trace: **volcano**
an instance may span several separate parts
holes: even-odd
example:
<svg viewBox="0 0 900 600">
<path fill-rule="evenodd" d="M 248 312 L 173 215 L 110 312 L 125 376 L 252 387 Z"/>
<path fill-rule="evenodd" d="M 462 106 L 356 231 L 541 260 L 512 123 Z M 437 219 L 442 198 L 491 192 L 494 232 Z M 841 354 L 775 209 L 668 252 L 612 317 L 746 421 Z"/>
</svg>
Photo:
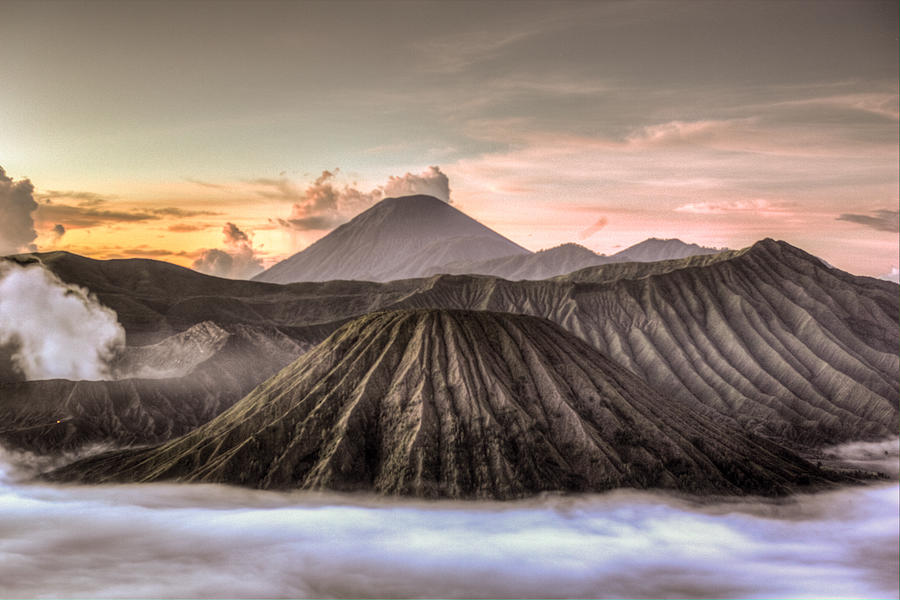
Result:
<svg viewBox="0 0 900 600">
<path fill-rule="evenodd" d="M 51 474 L 51 478 L 92 482 L 173 480 L 229 483 L 262 488 L 293 488 L 361 491 L 435 498 L 515 498 L 546 491 L 600 491 L 618 487 L 657 487 L 695 492 L 783 494 L 797 484 L 826 480 L 824 473 L 780 447 L 720 425 L 664 399 L 636 377 L 548 320 L 523 315 L 455 310 L 414 310 L 374 313 L 348 323 L 319 346 L 278 373 L 216 419 L 180 438 L 154 448 L 114 452 L 79 461 Z"/>
<path fill-rule="evenodd" d="M 425 276 L 436 267 L 455 262 L 473 262 L 515 255 L 526 255 L 530 252 L 463 213 L 445 202 L 430 196 L 417 195 L 385 199 L 333 231 L 304 250 L 278 263 L 255 277 L 255 281 L 286 284 L 294 282 L 340 280 L 386 281 Z"/>
</svg>

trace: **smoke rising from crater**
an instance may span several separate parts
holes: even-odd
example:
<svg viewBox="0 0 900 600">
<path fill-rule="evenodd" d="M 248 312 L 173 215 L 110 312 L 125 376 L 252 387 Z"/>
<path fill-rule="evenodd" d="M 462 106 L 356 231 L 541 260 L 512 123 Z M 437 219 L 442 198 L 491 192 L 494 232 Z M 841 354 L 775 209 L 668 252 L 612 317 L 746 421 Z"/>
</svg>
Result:
<svg viewBox="0 0 900 600">
<path fill-rule="evenodd" d="M 12 263 L 0 264 L 0 346 L 13 347 L 12 359 L 15 367 L 29 380 L 60 378 L 75 380 L 112 379 L 109 362 L 125 345 L 125 331 L 118 322 L 116 313 L 103 305 L 86 289 L 62 282 L 56 275 L 39 265 L 22 266 Z"/>
<path fill-rule="evenodd" d="M 513 502 L 428 502 L 330 494 L 262 492 L 218 485 L 51 486 L 20 483 L 14 476 L 23 472 L 9 464 L 24 457 L 0 453 L 0 556 L 0 577 L 5 595 L 71 597 L 626 597 L 638 598 L 795 597 L 898 597 L 898 489 L 896 482 L 779 499 L 748 498 L 711 501 L 627 490 L 592 496 L 551 496 Z"/>
</svg>

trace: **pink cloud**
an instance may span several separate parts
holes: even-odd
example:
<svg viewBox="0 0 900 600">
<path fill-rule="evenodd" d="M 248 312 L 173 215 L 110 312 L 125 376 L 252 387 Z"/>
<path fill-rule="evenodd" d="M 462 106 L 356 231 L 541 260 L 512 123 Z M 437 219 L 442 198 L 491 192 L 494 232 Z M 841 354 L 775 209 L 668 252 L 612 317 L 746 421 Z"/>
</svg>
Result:
<svg viewBox="0 0 900 600">
<path fill-rule="evenodd" d="M 675 208 L 675 212 L 681 212 L 705 215 L 719 215 L 733 213 L 751 213 L 766 217 L 782 217 L 793 213 L 782 203 L 775 202 L 764 199 L 745 199 L 743 200 L 709 201 L 688 203 Z"/>
</svg>

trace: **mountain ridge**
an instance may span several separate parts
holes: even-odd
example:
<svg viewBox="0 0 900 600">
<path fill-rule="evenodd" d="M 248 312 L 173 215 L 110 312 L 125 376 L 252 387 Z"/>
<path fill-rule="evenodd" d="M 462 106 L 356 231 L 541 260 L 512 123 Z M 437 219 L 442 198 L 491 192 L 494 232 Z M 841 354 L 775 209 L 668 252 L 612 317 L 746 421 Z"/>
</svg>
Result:
<svg viewBox="0 0 900 600">
<path fill-rule="evenodd" d="M 820 446 L 858 439 L 874 440 L 895 433 L 898 413 L 898 347 L 900 343 L 900 296 L 897 284 L 853 275 L 826 266 L 821 260 L 784 242 L 767 239 L 742 250 L 655 263 L 623 263 L 594 267 L 549 280 L 512 282 L 489 276 L 447 275 L 385 283 L 339 281 L 280 285 L 214 279 L 184 269 L 175 284 L 166 264 L 150 262 L 93 261 L 68 255 L 44 256 L 44 263 L 64 280 L 90 288 L 104 303 L 117 311 L 130 339 L 151 343 L 202 321 L 276 327 L 306 348 L 318 343 L 348 320 L 373 311 L 409 308 L 456 308 L 520 313 L 549 318 L 679 401 L 750 431 L 797 446 Z M 134 280 L 144 281 L 139 292 L 128 291 Z"/>
<path fill-rule="evenodd" d="M 265 488 L 331 489 L 433 497 L 510 499 L 545 491 L 601 491 L 617 487 L 661 487 L 695 492 L 783 494 L 799 485 L 828 482 L 828 476 L 792 454 L 667 402 L 635 377 L 550 321 L 525 315 L 439 309 L 377 312 L 352 321 L 214 420 L 183 437 L 156 448 L 97 456 L 65 467 L 50 477 L 94 482 L 175 480 L 228 483 Z"/>
</svg>

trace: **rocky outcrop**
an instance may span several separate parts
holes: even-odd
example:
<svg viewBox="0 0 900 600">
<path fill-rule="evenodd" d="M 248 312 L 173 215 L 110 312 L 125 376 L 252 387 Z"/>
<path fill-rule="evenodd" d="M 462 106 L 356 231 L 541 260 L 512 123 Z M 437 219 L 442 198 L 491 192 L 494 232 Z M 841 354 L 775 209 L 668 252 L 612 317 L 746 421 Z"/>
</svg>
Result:
<svg viewBox="0 0 900 600">
<path fill-rule="evenodd" d="M 264 488 L 326 489 L 451 498 L 513 498 L 544 491 L 599 491 L 617 487 L 657 487 L 695 492 L 780 494 L 800 485 L 826 482 L 828 477 L 813 466 L 778 447 L 716 423 L 660 396 L 636 377 L 549 321 L 528 316 L 468 311 L 422 310 L 375 313 L 353 321 L 217 418 L 180 439 L 150 449 L 110 453 L 80 461 L 52 474 L 53 478 L 96 482 L 176 480 L 229 483 Z"/>
</svg>

